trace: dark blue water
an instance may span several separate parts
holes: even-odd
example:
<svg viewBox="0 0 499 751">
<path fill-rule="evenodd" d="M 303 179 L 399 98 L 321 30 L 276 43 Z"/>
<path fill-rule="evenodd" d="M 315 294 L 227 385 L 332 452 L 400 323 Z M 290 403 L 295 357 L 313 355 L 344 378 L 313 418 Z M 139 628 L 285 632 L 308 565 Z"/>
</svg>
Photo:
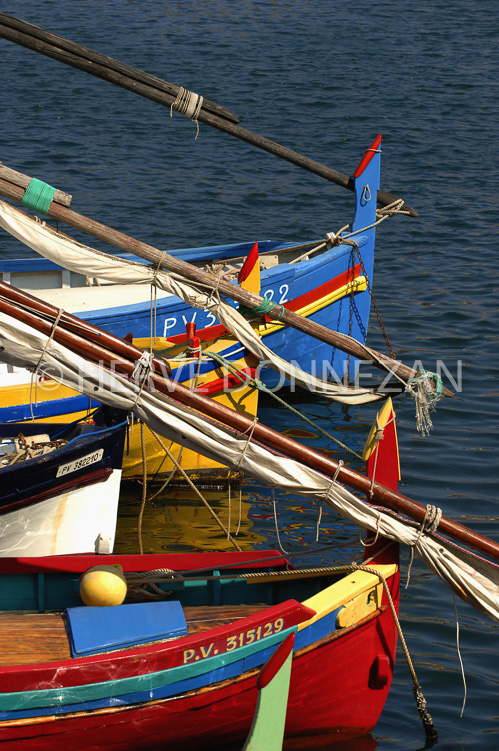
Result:
<svg viewBox="0 0 499 751">
<path fill-rule="evenodd" d="M 398 194 L 421 213 L 417 221 L 401 217 L 384 224 L 378 233 L 374 292 L 397 356 L 410 365 L 421 360 L 432 371 L 442 361 L 458 387 L 457 398 L 438 404 L 430 437 L 417 435 L 411 400 L 397 403 L 404 494 L 440 506 L 446 514 L 499 541 L 497 466 L 499 443 L 498 281 L 496 260 L 498 175 L 497 18 L 491 3 L 436 0 L 391 4 L 284 0 L 177 2 L 23 0 L 2 3 L 2 9 L 199 93 L 234 110 L 244 126 L 349 175 L 378 131 L 383 133 L 382 187 Z M 198 140 L 193 123 L 157 105 L 1 40 L 1 162 L 74 194 L 73 209 L 164 249 L 257 238 L 307 240 L 340 228 L 351 219 L 352 197 L 344 190 L 202 125 Z M 464 691 L 456 649 L 454 599 L 437 578 L 416 561 L 401 606 L 402 626 L 440 738 L 439 749 L 496 749 L 499 743 L 498 626 L 459 601 L 460 643 L 467 681 L 467 704 L 460 718 Z M 389 701 L 372 737 L 348 748 L 387 751 L 423 748 L 424 736 L 413 701 L 409 672 L 400 653 Z M 294 404 L 358 450 L 375 412 L 373 408 L 346 410 L 294 395 Z M 282 500 L 281 542 L 291 552 L 315 546 L 314 515 L 300 502 Z M 268 496 L 249 487 L 251 537 L 275 542 Z M 260 419 L 283 429 L 290 425 L 289 418 L 265 400 Z M 384 351 L 383 337 L 373 323 L 368 343 Z M 16 244 L 2 237 L 2 253 L 21 255 Z M 151 546 L 161 549 L 166 540 L 155 526 Z M 333 449 L 327 440 L 311 436 L 310 444 Z"/>
</svg>

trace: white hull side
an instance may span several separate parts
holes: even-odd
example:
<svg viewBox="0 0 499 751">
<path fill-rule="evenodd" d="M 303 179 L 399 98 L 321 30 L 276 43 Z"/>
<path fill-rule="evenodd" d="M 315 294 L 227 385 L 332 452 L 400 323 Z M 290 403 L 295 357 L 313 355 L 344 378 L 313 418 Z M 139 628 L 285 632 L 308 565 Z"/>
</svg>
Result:
<svg viewBox="0 0 499 751">
<path fill-rule="evenodd" d="M 92 553 L 99 552 L 99 535 L 110 543 L 100 548 L 110 553 L 113 549 L 116 527 L 121 478 L 121 470 L 115 469 L 105 481 L 60 493 L 35 505 L 22 508 L 0 516 L 0 556 L 10 556 L 21 557 Z"/>
</svg>

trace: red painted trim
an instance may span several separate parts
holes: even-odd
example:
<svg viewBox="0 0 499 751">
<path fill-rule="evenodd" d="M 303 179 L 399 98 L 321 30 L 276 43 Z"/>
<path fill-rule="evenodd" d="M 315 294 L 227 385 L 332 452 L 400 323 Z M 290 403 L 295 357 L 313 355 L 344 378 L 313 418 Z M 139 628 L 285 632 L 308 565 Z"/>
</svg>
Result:
<svg viewBox="0 0 499 751">
<path fill-rule="evenodd" d="M 210 571 L 221 567 L 232 566 L 236 568 L 266 568 L 270 566 L 279 568 L 289 564 L 278 550 L 260 550 L 258 551 L 202 553 L 150 554 L 106 555 L 105 560 L 108 565 L 121 564 L 124 571 L 146 571 L 162 568 L 169 568 L 175 571 L 196 572 L 203 569 Z M 0 574 L 49 573 L 83 573 L 89 568 L 103 563 L 102 555 L 64 555 L 62 556 L 36 557 L 0 557 Z"/>
<path fill-rule="evenodd" d="M 259 256 L 258 242 L 255 242 L 242 267 L 239 272 L 238 279 L 239 285 L 246 280 L 250 274 L 258 260 Z"/>
<path fill-rule="evenodd" d="M 108 479 L 114 470 L 109 468 L 105 468 L 92 473 L 84 477 L 75 479 L 64 483 L 44 492 L 4 506 L 0 507 L 0 516 L 18 509 L 38 504 L 51 498 L 61 493 L 102 482 Z"/>
<path fill-rule="evenodd" d="M 259 672 L 257 679 L 257 687 L 260 691 L 267 686 L 276 675 L 286 660 L 293 648 L 295 640 L 295 632 L 289 634 L 267 661 Z"/>
<path fill-rule="evenodd" d="M 294 312 L 307 305 L 317 301 L 329 294 L 339 289 L 361 275 L 361 267 L 359 263 L 354 266 L 353 280 L 351 268 L 332 279 L 300 296 L 290 301 L 284 303 L 282 307 Z M 197 331 L 196 334 L 202 341 L 208 341 L 219 337 L 225 334 L 232 336 L 222 324 L 218 324 Z M 182 333 L 174 336 L 168 337 L 168 341 L 174 344 L 181 344 L 187 342 L 186 334 Z M 266 317 L 265 320 L 270 323 L 272 319 Z"/>
<path fill-rule="evenodd" d="M 290 301 L 283 304 L 283 307 L 290 311 L 295 312 L 307 305 L 311 304 L 332 293 L 349 283 L 361 275 L 361 264 L 357 263 L 353 269 L 349 268 L 344 272 L 340 274 L 333 279 L 328 281 L 321 285 L 314 288 L 308 292 Z M 266 320 L 270 322 L 272 319 L 266 317 Z"/>
<path fill-rule="evenodd" d="M 353 175 L 354 179 L 355 178 L 359 177 L 363 172 L 372 159 L 374 155 L 374 151 L 379 149 L 380 143 L 381 145 L 382 136 L 380 133 L 366 151 Z"/>
</svg>

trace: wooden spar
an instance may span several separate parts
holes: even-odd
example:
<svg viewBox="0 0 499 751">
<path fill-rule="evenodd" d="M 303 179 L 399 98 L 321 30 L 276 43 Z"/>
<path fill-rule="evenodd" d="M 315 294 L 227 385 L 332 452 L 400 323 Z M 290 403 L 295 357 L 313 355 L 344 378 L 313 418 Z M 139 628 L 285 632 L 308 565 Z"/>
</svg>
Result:
<svg viewBox="0 0 499 751">
<path fill-rule="evenodd" d="M 4 13 L 0 12 L 0 35 L 8 40 L 101 78 L 166 106 L 171 107 L 178 95 L 180 87 L 133 67 L 47 31 L 41 28 Z M 235 123 L 239 122 L 237 117 L 231 110 L 203 98 L 203 108 L 219 117 Z"/>
<path fill-rule="evenodd" d="M 426 509 L 423 505 L 377 482 L 372 483 L 370 478 L 346 466 L 340 466 L 330 457 L 300 444 L 292 439 L 223 405 L 156 373 L 151 373 L 150 378 L 153 386 L 164 395 L 200 412 L 237 431 L 247 434 L 250 430 L 254 439 L 266 447 L 298 461 L 330 477 L 337 473 L 337 479 L 346 485 L 368 496 L 374 502 L 421 522 L 425 517 Z M 11 301 L 7 297 L 9 285 L 0 284 L 0 311 L 34 328 L 82 357 L 129 377 L 135 366 L 133 355 L 131 360 L 115 353 L 121 346 L 121 340 L 85 322 L 83 326 L 85 333 L 94 328 L 94 340 L 106 341 L 106 348 L 84 338 L 73 331 L 66 330 L 63 317 L 52 333 L 53 320 L 42 320 L 37 314 L 37 307 L 52 308 L 52 319 L 56 317 L 58 309 L 16 289 Z M 440 533 L 445 534 L 495 560 L 499 560 L 499 544 L 443 516 L 438 527 Z M 14 300 L 23 297 L 26 308 L 21 308 Z M 79 320 L 67 315 L 67 319 Z M 28 305 L 33 312 L 27 310 Z"/>
<path fill-rule="evenodd" d="M 174 273 L 192 282 L 213 289 L 217 289 L 223 295 L 250 309 L 256 309 L 263 301 L 261 297 L 250 292 L 209 272 L 204 271 L 187 262 L 165 253 L 154 247 L 133 238 L 65 207 L 52 203 L 48 211 L 48 215 L 125 251 L 130 252 L 169 272 Z M 338 349 L 367 362 L 387 372 L 395 374 L 405 381 L 417 376 L 417 372 L 400 362 L 370 348 L 368 349 L 352 338 L 303 317 L 278 304 L 265 315 L 312 336 Z M 0 194 L 18 202 L 22 201 L 24 190 L 0 178 Z M 443 386 L 443 395 L 453 397 L 453 392 Z"/>
<path fill-rule="evenodd" d="M 0 36 L 8 40 L 93 75 L 170 108 L 175 101 L 179 88 L 162 80 L 40 28 L 4 13 L 0 13 Z M 234 113 L 211 102 L 207 103 L 203 99 L 203 105 L 197 116 L 197 120 L 300 167 L 342 187 L 354 191 L 354 184 L 352 178 L 287 148 L 238 125 L 238 120 Z M 379 189 L 377 196 L 378 204 L 388 205 L 400 199 L 394 194 Z M 418 217 L 418 212 L 404 203 L 402 210 L 412 217 Z"/>
<path fill-rule="evenodd" d="M 0 162 L 0 178 L 26 189 L 31 181 L 30 177 L 7 167 Z M 64 206 L 69 207 L 71 203 L 72 197 L 71 195 L 60 190 L 56 189 L 52 200 Z"/>
</svg>

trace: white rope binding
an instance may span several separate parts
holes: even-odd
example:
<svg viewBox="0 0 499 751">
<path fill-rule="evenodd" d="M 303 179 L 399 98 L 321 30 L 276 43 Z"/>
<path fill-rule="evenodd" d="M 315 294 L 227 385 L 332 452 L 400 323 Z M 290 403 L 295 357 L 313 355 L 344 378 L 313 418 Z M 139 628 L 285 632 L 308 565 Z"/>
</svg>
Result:
<svg viewBox="0 0 499 751">
<path fill-rule="evenodd" d="M 180 86 L 179 88 L 177 96 L 170 108 L 170 116 L 175 111 L 191 119 L 197 126 L 196 140 L 199 133 L 199 128 L 198 117 L 203 104 L 203 97 Z"/>
</svg>

